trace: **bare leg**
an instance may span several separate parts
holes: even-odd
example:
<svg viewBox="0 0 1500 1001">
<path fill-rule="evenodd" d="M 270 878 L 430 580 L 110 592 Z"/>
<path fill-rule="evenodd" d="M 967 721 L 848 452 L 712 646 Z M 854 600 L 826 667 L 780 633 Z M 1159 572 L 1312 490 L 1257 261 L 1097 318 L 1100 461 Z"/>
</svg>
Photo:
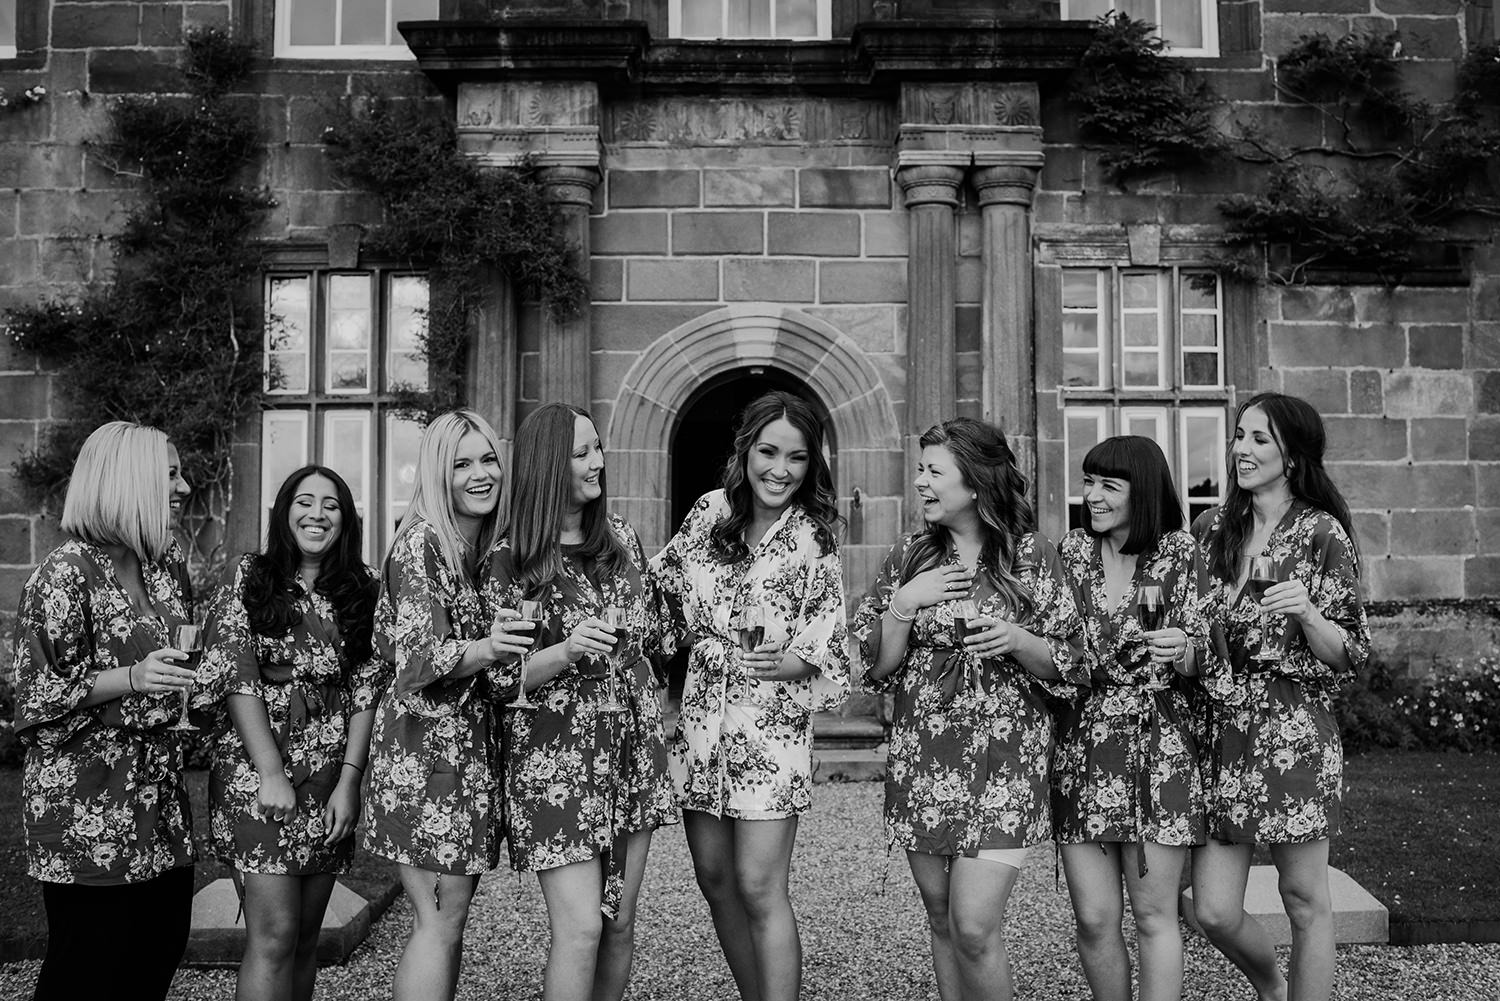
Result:
<svg viewBox="0 0 1500 1001">
<path fill-rule="evenodd" d="M 1182 993 L 1183 967 L 1182 941 L 1178 916 L 1178 898 L 1182 868 L 1187 855 L 1187 848 L 1145 843 L 1144 848 L 1149 872 L 1144 878 L 1139 876 L 1139 853 L 1143 847 L 1132 843 L 1121 846 L 1123 870 L 1136 927 L 1140 970 L 1139 1001 L 1178 1001 Z"/>
<path fill-rule="evenodd" d="M 242 875 L 244 916 L 246 931 L 245 949 L 236 985 L 236 1001 L 270 1001 L 292 997 L 294 993 L 294 969 L 299 933 L 299 917 L 302 908 L 300 878 L 295 876 L 247 873 Z"/>
<path fill-rule="evenodd" d="M 1279 969 L 1273 944 L 1261 925 L 1243 910 L 1252 852 L 1252 845 L 1211 843 L 1192 849 L 1192 873 L 1194 908 L 1198 922 L 1211 942 L 1245 975 L 1261 1001 L 1285 1001 L 1287 985 Z"/>
<path fill-rule="evenodd" d="M 1278 871 L 1278 889 L 1290 921 L 1292 941 L 1288 981 L 1290 1001 L 1327 1001 L 1331 994 L 1335 967 L 1335 937 L 1328 874 L 1329 841 L 1325 839 L 1313 843 L 1275 845 L 1270 849 Z"/>
<path fill-rule="evenodd" d="M 393 983 L 393 1001 L 431 1001 L 454 998 L 462 960 L 462 939 L 471 901 L 479 880 L 477 875 L 443 875 L 403 864 L 398 867 L 401 881 L 414 910 L 413 928 L 399 961 Z M 441 907 L 435 897 L 435 886 L 440 896 Z"/>
<path fill-rule="evenodd" d="M 335 882 L 335 876 L 330 873 L 301 877 L 301 910 L 293 976 L 293 1001 L 311 1001 L 317 974 L 317 948 L 323 919 Z"/>
<path fill-rule="evenodd" d="M 797 828 L 797 816 L 779 819 L 735 821 L 734 852 L 735 873 L 755 952 L 756 970 L 762 1001 L 793 1001 L 800 996 L 802 959 L 799 929 L 789 897 L 790 860 Z"/>
<path fill-rule="evenodd" d="M 537 875 L 547 907 L 551 938 L 544 976 L 543 995 L 545 1001 L 587 1001 L 592 994 L 603 926 L 601 906 L 604 879 L 603 868 L 599 857 L 589 860 L 540 871 Z"/>
<path fill-rule="evenodd" d="M 1013 988 L 1011 969 L 1003 935 L 1006 905 L 1020 871 L 1014 867 L 997 862 L 959 857 L 953 860 L 950 876 L 950 927 L 963 998 L 967 1001 L 1013 1001 Z"/>
<path fill-rule="evenodd" d="M 922 898 L 929 924 L 934 971 L 940 998 L 944 1001 L 961 1001 L 961 990 L 949 923 L 949 876 L 946 857 L 907 851 L 908 861 Z"/>
<path fill-rule="evenodd" d="M 631 833 L 628 841 L 622 897 L 617 915 L 614 919 L 604 918 L 592 993 L 593 1001 L 621 1001 L 628 983 L 633 957 L 636 913 L 638 899 L 652 837 L 652 830 Z"/>
<path fill-rule="evenodd" d="M 684 810 L 683 816 L 684 829 L 692 856 L 697 882 L 709 907 L 718 939 L 739 992 L 742 1001 L 762 1001 L 754 951 L 750 938 L 749 923 L 737 881 L 735 862 L 735 821 L 698 811 Z"/>
<path fill-rule="evenodd" d="M 1122 863 L 1120 843 L 1089 842 L 1061 846 L 1061 855 L 1075 917 L 1077 948 L 1081 964 L 1095 1001 L 1131 1001 L 1130 962 L 1122 930 L 1124 904 L 1121 886 Z"/>
</svg>

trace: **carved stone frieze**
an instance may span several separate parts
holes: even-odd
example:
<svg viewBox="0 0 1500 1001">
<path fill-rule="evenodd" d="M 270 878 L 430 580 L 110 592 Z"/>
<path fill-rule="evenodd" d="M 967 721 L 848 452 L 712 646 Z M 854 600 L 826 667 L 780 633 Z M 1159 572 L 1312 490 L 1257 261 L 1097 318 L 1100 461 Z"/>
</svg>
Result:
<svg viewBox="0 0 1500 1001">
<path fill-rule="evenodd" d="M 1040 101 L 1037 86 L 1029 82 L 975 82 L 947 84 L 921 82 L 902 84 L 899 106 L 900 121 L 904 124 L 996 126 L 1018 128 L 1039 128 L 1041 124 Z"/>
<path fill-rule="evenodd" d="M 893 108 L 873 101 L 841 99 L 804 100 L 799 98 L 743 97 L 672 97 L 643 98 L 607 105 L 604 111 L 604 142 L 614 144 L 678 146 L 757 145 L 801 145 L 821 143 L 889 144 L 895 135 Z"/>
</svg>

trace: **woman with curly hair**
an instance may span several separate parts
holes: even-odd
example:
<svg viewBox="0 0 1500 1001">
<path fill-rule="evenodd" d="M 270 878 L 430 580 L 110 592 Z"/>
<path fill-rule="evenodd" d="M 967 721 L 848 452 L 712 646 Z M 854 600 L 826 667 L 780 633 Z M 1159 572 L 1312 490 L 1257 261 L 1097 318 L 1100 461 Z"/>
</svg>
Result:
<svg viewBox="0 0 1500 1001">
<path fill-rule="evenodd" d="M 1053 732 L 1046 698 L 1071 696 L 1084 678 L 1076 647 L 1078 622 L 1074 602 L 1052 543 L 1033 529 L 1033 516 L 1013 454 L 998 427 L 976 420 L 958 417 L 923 433 L 915 486 L 925 527 L 900 539 L 890 550 L 854 621 L 871 688 L 896 693 L 884 800 L 888 842 L 904 849 L 927 912 L 937 987 L 944 1001 L 988 1001 L 1013 997 L 1012 977 L 1003 934 L 1004 912 L 1028 847 L 1051 837 L 1048 781 Z"/>
<path fill-rule="evenodd" d="M 734 443 L 719 489 L 702 496 L 652 566 L 680 635 L 694 637 L 680 709 L 680 734 L 669 746 L 684 823 L 699 885 L 709 905 L 716 932 L 742 1000 L 783 1001 L 797 997 L 801 984 L 801 943 L 787 884 L 798 816 L 811 808 L 812 713 L 836 706 L 847 694 L 849 662 L 834 490 L 824 450 L 823 425 L 807 402 L 785 392 L 771 392 L 750 403 L 738 417 Z"/>
<path fill-rule="evenodd" d="M 237 871 L 243 887 L 246 939 L 236 994 L 238 999 L 311 999 L 316 974 L 318 934 L 337 874 L 349 868 L 381 670 L 372 650 L 372 626 L 378 583 L 362 559 L 362 525 L 347 483 L 330 468 L 311 464 L 293 472 L 281 486 L 271 508 L 265 551 L 242 557 L 232 584 L 221 594 L 208 621 L 202 672 L 205 693 L 227 708 L 229 722 L 215 732 L 209 798 L 214 846 L 219 857 Z"/>
<path fill-rule="evenodd" d="M 502 690 L 524 682 L 525 698 L 504 711 L 504 794 L 507 840 L 514 869 L 536 872 L 548 909 L 551 939 L 543 986 L 546 1001 L 618 1001 L 625 992 L 633 957 L 636 904 L 654 828 L 677 820 L 667 767 L 661 707 L 650 655 L 661 649 L 662 612 L 634 529 L 608 510 L 604 448 L 591 415 L 579 408 L 553 402 L 529 414 L 517 431 L 510 528 L 490 558 L 485 593 L 491 607 L 517 608 L 522 600 L 539 602 L 545 626 L 522 674 L 509 667 L 496 675 Z"/>
</svg>

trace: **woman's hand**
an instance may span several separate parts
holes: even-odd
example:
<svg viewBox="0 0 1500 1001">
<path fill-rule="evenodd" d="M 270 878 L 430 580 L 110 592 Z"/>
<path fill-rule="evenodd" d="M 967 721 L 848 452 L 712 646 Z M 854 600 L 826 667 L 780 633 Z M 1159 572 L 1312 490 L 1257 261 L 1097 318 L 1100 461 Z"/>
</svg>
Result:
<svg viewBox="0 0 1500 1001">
<path fill-rule="evenodd" d="M 196 672 L 180 664 L 188 658 L 184 652 L 169 646 L 153 651 L 143 660 L 129 667 L 130 684 L 133 690 L 140 693 L 162 693 L 177 692 L 191 688 L 195 681 Z"/>
<path fill-rule="evenodd" d="M 1181 628 L 1169 627 L 1152 631 L 1143 631 L 1142 636 L 1147 641 L 1151 660 L 1159 664 L 1181 664 L 1185 657 L 1189 641 L 1187 635 Z"/>
<path fill-rule="evenodd" d="M 596 617 L 591 617 L 579 622 L 563 642 L 566 659 L 575 665 L 582 657 L 593 655 L 607 656 L 613 651 L 616 642 L 614 632 L 603 620 Z"/>
<path fill-rule="evenodd" d="M 781 641 L 768 641 L 756 647 L 753 651 L 743 652 L 738 656 L 746 674 L 752 680 L 770 682 L 787 682 L 804 680 L 817 670 L 794 654 L 787 653 Z"/>
<path fill-rule="evenodd" d="M 296 797 L 290 781 L 282 770 L 277 769 L 259 773 L 260 780 L 256 806 L 253 811 L 264 820 L 283 822 L 294 816 L 296 812 Z"/>
<path fill-rule="evenodd" d="M 1300 580 L 1292 579 L 1275 584 L 1267 589 L 1260 603 L 1261 612 L 1266 615 L 1281 614 L 1307 625 L 1322 617 L 1314 604 L 1304 584 Z"/>
<path fill-rule="evenodd" d="M 324 842 L 325 847 L 332 847 L 353 834 L 359 817 L 361 773 L 352 767 L 346 768 L 341 765 L 341 775 L 323 813 L 324 826 L 328 833 Z"/>
<path fill-rule="evenodd" d="M 974 572 L 960 564 L 947 564 L 917 574 L 898 589 L 891 599 L 891 608 L 898 609 L 898 617 L 914 614 L 918 609 L 934 605 L 943 601 L 962 597 L 968 593 L 972 585 Z"/>
<path fill-rule="evenodd" d="M 983 659 L 993 658 L 1013 653 L 1023 641 L 1031 635 L 1026 629 L 1008 620 L 1001 620 L 988 615 L 981 615 L 970 622 L 971 633 L 963 639 L 963 646 L 970 653 Z"/>
<path fill-rule="evenodd" d="M 532 633 L 538 623 L 522 619 L 517 611 L 510 609 L 498 609 L 495 615 L 488 640 L 488 655 L 491 662 L 509 658 L 517 659 L 529 651 L 535 641 Z"/>
</svg>

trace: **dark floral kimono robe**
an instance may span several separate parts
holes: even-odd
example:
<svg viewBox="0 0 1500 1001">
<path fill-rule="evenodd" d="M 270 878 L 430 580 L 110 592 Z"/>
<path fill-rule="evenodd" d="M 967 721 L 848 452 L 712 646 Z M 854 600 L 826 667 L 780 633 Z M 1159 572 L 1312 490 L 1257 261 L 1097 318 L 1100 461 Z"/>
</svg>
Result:
<svg viewBox="0 0 1500 1001">
<path fill-rule="evenodd" d="M 1204 677 L 1208 700 L 1210 738 L 1203 765 L 1209 784 L 1209 836 L 1227 843 L 1306 843 L 1336 836 L 1341 818 L 1343 752 L 1333 708 L 1333 694 L 1353 674 L 1337 672 L 1314 656 L 1298 626 L 1281 616 L 1269 616 L 1270 643 L 1283 649 L 1280 661 L 1259 664 L 1250 657 L 1262 641 L 1258 610 L 1248 592 L 1220 579 L 1211 581 L 1216 641 Z M 1354 672 L 1369 659 L 1370 635 L 1359 593 L 1359 569 L 1352 541 L 1334 517 L 1299 500 L 1293 503 L 1268 538 L 1263 552 L 1277 562 L 1280 580 L 1296 578 L 1304 584 L 1314 605 L 1337 629 Z M 1223 524 L 1223 510 L 1203 514 L 1192 527 L 1204 554 Z"/>
<path fill-rule="evenodd" d="M 100 672 L 141 662 L 150 652 L 169 646 L 173 627 L 191 621 L 191 599 L 184 556 L 175 541 L 161 562 L 144 562 L 140 568 L 153 613 L 141 614 L 119 581 L 106 551 L 95 545 L 72 538 L 51 552 L 34 571 L 23 590 L 15 636 L 16 731 L 26 748 L 21 803 L 29 874 L 40 881 L 102 886 L 143 882 L 194 861 L 180 734 L 169 729 L 179 717 L 180 697 L 177 693 L 130 693 L 96 706 L 79 708 Z"/>
</svg>

